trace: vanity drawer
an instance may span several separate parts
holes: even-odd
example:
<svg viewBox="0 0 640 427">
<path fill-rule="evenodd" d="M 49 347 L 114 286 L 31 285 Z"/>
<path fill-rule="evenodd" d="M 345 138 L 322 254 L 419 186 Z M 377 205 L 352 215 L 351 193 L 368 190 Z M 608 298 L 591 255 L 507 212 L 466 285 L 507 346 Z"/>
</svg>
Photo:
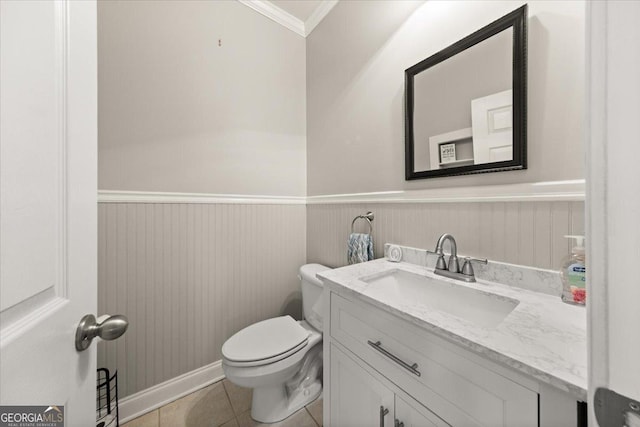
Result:
<svg viewBox="0 0 640 427">
<path fill-rule="evenodd" d="M 383 311 L 369 304 L 350 301 L 331 292 L 331 307 L 330 332 L 332 337 L 448 423 L 455 426 L 517 426 L 536 427 L 538 423 L 538 396 L 536 383 L 506 369 L 487 361 L 408 322 Z"/>
</svg>

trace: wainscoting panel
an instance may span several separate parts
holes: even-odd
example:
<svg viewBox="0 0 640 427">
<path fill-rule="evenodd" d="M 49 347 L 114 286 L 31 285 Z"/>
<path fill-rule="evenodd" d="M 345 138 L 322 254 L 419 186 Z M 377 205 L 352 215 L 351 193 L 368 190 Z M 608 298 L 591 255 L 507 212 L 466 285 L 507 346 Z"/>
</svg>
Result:
<svg viewBox="0 0 640 427">
<path fill-rule="evenodd" d="M 151 203 L 99 203 L 98 213 L 99 225 L 99 259 L 98 302 L 100 314 L 123 314 L 129 317 L 130 327 L 124 337 L 112 342 L 100 342 L 98 349 L 98 366 L 118 370 L 120 398 L 132 394 L 221 359 L 221 346 L 227 338 L 242 328 L 257 321 L 286 313 L 300 317 L 301 297 L 297 271 L 306 260 L 306 243 L 305 206 L 301 204 Z"/>
<path fill-rule="evenodd" d="M 439 236 L 444 232 L 452 233 L 456 239 L 459 253 L 499 261 L 556 270 L 560 269 L 563 257 L 569 253 L 572 244 L 562 236 L 569 234 L 584 234 L 584 202 L 578 201 L 524 202 L 422 203 L 365 203 L 343 204 L 308 204 L 307 209 L 307 262 L 317 262 L 333 267 L 346 265 L 346 244 L 353 218 L 368 211 L 374 212 L 373 231 L 376 258 L 383 257 L 383 243 L 393 243 L 420 248 L 433 249 Z M 365 220 L 358 220 L 354 231 L 365 232 L 368 227 Z"/>
</svg>

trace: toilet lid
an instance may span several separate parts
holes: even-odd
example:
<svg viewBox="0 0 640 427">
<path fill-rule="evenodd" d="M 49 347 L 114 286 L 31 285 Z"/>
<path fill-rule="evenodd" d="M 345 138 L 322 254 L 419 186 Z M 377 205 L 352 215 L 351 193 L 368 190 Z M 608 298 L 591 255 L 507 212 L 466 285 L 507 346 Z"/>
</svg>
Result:
<svg viewBox="0 0 640 427">
<path fill-rule="evenodd" d="M 265 320 L 246 327 L 227 340 L 222 347 L 222 355 L 228 360 L 238 362 L 249 362 L 273 358 L 281 354 L 300 347 L 308 338 L 310 332 L 301 326 L 289 315 Z"/>
</svg>

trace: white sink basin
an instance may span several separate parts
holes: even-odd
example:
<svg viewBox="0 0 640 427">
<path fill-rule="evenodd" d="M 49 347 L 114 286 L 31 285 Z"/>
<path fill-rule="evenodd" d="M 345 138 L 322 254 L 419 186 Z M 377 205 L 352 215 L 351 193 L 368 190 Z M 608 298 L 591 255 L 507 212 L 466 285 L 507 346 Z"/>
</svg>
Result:
<svg viewBox="0 0 640 427">
<path fill-rule="evenodd" d="M 470 288 L 453 283 L 400 270 L 391 270 L 391 271 L 359 279 L 369 284 L 363 293 L 375 299 L 385 302 L 414 306 L 422 310 L 428 310 L 442 312 L 474 323 L 486 327 L 494 327 L 500 324 L 518 305 L 519 301 L 509 298 Z M 474 286 L 482 286 L 480 283 Z"/>
</svg>

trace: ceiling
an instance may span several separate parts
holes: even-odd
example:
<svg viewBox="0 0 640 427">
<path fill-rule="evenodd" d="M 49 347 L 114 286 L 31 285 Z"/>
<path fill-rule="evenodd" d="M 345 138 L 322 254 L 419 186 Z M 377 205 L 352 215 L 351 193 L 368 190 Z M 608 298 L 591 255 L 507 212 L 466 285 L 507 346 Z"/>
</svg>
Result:
<svg viewBox="0 0 640 427">
<path fill-rule="evenodd" d="M 271 0 L 271 3 L 277 7 L 292 15 L 303 22 L 308 20 L 311 15 L 318 7 L 323 2 L 320 0 Z"/>
</svg>

